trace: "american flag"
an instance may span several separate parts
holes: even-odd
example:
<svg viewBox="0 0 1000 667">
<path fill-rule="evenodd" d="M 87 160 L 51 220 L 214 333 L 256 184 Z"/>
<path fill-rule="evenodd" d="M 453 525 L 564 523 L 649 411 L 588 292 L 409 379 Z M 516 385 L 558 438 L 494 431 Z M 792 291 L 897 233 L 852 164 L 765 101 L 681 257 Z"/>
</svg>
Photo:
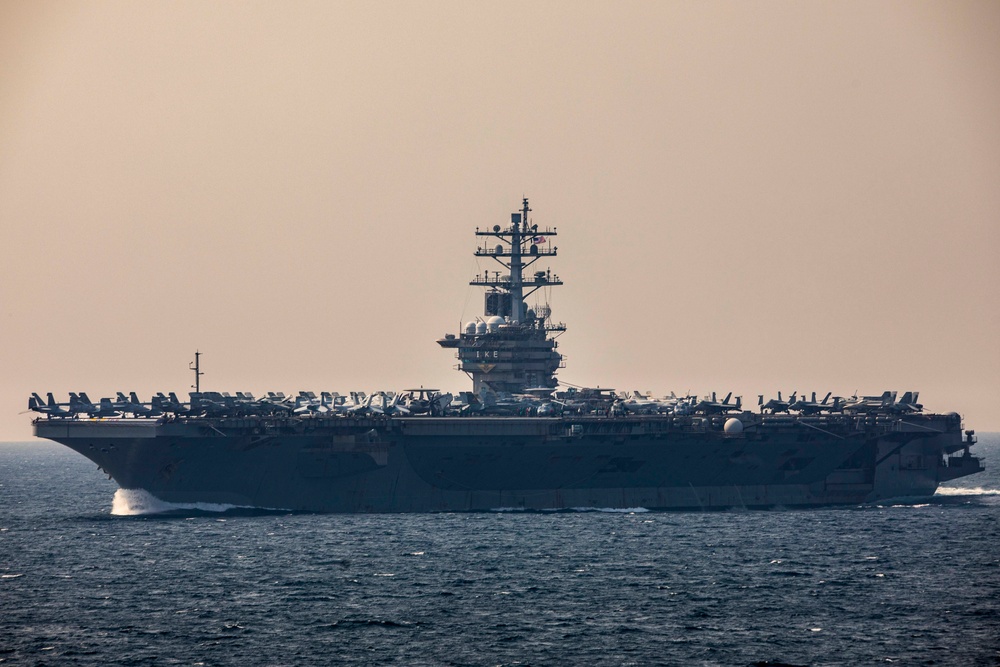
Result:
<svg viewBox="0 0 1000 667">
<path fill-rule="evenodd" d="M 545 237 L 541 236 L 536 236 L 532 238 L 532 242 L 536 244 L 539 244 L 547 242 L 546 241 Z"/>
</svg>

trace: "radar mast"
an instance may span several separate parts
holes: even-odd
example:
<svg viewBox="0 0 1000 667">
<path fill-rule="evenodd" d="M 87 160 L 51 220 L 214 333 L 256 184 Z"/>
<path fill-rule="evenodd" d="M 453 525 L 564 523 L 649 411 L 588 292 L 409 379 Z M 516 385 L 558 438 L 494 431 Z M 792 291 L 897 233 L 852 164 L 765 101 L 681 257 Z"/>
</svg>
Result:
<svg viewBox="0 0 1000 667">
<path fill-rule="evenodd" d="M 513 393 L 522 393 L 529 388 L 554 388 L 559 384 L 553 374 L 564 365 L 562 355 L 555 350 L 557 343 L 551 335 L 565 331 L 565 325 L 550 323 L 548 304 L 535 311 L 527 307 L 523 300 L 543 287 L 560 286 L 563 282 L 549 269 L 527 272 L 541 258 L 557 256 L 557 248 L 549 240 L 557 235 L 556 228 L 539 229 L 529 218 L 531 209 L 527 198 L 523 198 L 521 211 L 512 213 L 509 227 L 495 225 L 489 230 L 476 229 L 475 236 L 490 239 L 476 249 L 474 256 L 493 259 L 501 270 L 487 270 L 475 276 L 470 285 L 485 288 L 484 316 L 468 323 L 459 337 L 447 336 L 437 342 L 443 347 L 458 348 L 456 356 L 461 361 L 456 368 L 467 373 L 473 380 L 475 393 L 486 391 Z"/>
</svg>

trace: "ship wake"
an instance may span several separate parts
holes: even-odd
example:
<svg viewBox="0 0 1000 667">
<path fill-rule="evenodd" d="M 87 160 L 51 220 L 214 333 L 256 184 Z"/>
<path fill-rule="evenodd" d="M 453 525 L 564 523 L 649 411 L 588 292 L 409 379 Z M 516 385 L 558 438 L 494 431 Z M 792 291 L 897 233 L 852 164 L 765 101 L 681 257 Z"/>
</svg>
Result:
<svg viewBox="0 0 1000 667">
<path fill-rule="evenodd" d="M 187 503 L 175 503 L 164 501 L 143 489 L 120 489 L 115 492 L 113 499 L 111 514 L 117 516 L 136 516 L 166 514 L 185 514 L 247 512 L 264 512 L 287 511 L 274 508 L 260 508 L 251 506 L 201 502 Z"/>
</svg>

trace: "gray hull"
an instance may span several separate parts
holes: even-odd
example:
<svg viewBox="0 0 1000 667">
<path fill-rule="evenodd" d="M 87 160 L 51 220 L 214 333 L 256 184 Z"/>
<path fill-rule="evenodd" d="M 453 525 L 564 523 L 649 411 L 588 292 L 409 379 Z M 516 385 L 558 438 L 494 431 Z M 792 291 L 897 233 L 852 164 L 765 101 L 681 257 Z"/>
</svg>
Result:
<svg viewBox="0 0 1000 667">
<path fill-rule="evenodd" d="M 329 512 L 394 512 L 473 511 L 497 509 L 643 508 L 681 510 L 815 506 L 864 503 L 891 497 L 932 495 L 940 482 L 982 470 L 981 462 L 967 453 L 957 417 L 937 415 L 878 420 L 850 417 L 826 418 L 769 418 L 745 413 L 739 417 L 748 427 L 740 434 L 726 434 L 719 418 L 533 418 L 495 417 L 310 419 L 38 420 L 35 435 L 63 443 L 99 464 L 123 489 L 141 489 L 171 503 L 217 503 L 264 508 Z M 966 456 L 947 457 L 964 448 Z"/>
</svg>

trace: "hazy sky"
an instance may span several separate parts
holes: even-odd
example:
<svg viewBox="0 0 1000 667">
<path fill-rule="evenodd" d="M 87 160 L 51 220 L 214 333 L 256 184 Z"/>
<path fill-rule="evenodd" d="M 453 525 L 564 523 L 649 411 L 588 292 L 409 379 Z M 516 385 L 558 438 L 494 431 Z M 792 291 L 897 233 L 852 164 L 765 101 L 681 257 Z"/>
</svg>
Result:
<svg viewBox="0 0 1000 667">
<path fill-rule="evenodd" d="M 523 195 L 530 197 L 535 224 L 559 226 L 559 255 L 550 265 L 567 284 L 551 291 L 552 314 L 570 328 L 560 340 L 566 382 L 657 392 L 736 392 L 755 405 L 757 393 L 831 390 L 841 395 L 915 389 L 929 409 L 963 412 L 969 428 L 1000 429 L 1000 2 L 980 2 L 48 2 L 0 2 L 0 440 L 29 440 L 28 393 L 86 391 L 94 399 L 121 391 L 188 391 L 194 350 L 203 351 L 204 388 L 221 391 L 376 390 L 423 384 L 459 391 L 472 385 L 434 340 L 482 311 L 481 290 L 467 285 L 476 272 L 474 227 L 506 222 Z"/>
</svg>

